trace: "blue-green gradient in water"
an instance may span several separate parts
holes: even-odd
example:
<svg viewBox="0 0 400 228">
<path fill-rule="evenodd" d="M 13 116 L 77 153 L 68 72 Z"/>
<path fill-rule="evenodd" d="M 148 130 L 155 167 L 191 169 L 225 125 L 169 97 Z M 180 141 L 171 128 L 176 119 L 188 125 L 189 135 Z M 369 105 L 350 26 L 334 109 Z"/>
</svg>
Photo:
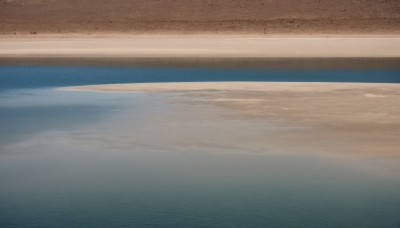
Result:
<svg viewBox="0 0 400 228">
<path fill-rule="evenodd" d="M 107 67 L 45 66 L 0 66 L 0 90 L 15 88 L 32 88 L 66 86 L 98 84 L 123 83 L 160 82 L 185 82 L 208 81 L 293 81 L 316 82 L 358 82 L 381 83 L 400 83 L 400 69 L 384 70 L 282 70 L 260 69 L 223 69 L 183 68 L 151 68 L 129 67 Z"/>
<path fill-rule="evenodd" d="M 1 67 L 0 118 L 0 227 L 58 227 L 62 228 L 85 227 L 220 227 L 335 228 L 339 227 L 360 228 L 400 228 L 400 175 L 398 163 L 390 167 L 398 168 L 377 172 L 369 167 L 368 163 L 338 159 L 313 153 L 291 153 L 287 151 L 258 151 L 254 148 L 239 147 L 242 134 L 260 134 L 267 129 L 290 130 L 290 128 L 259 119 L 229 118 L 224 110 L 209 106 L 189 105 L 173 101 L 173 95 L 163 94 L 86 92 L 60 90 L 52 87 L 72 85 L 133 82 L 170 81 L 247 80 L 281 80 L 352 81 L 399 82 L 399 71 L 300 71 L 237 70 L 111 68 L 61 67 Z M 219 145 L 207 144 L 208 140 L 225 139 Z"/>
</svg>

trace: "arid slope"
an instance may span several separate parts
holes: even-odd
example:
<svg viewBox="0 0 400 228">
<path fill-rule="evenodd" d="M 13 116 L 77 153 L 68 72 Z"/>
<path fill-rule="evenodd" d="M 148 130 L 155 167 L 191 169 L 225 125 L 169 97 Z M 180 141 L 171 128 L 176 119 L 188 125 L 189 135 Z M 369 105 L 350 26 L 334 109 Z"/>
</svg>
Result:
<svg viewBox="0 0 400 228">
<path fill-rule="evenodd" d="M 226 33 L 306 33 L 400 33 L 400 1 L 396 0 L 112 0 L 0 0 L 0 32 L 4 34 L 23 33 L 52 33 L 75 32 L 79 33 L 112 32 L 132 32 L 137 33 L 162 32 L 194 33 L 201 32 Z"/>
</svg>

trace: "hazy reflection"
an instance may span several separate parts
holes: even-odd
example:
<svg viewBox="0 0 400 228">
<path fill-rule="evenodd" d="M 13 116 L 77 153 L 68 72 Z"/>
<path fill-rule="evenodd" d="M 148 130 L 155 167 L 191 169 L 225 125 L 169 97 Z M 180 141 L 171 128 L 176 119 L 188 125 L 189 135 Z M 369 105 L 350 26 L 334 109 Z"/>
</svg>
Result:
<svg viewBox="0 0 400 228">
<path fill-rule="evenodd" d="M 2 122 L 0 156 L 0 222 L 5 227 L 250 227 L 397 227 L 400 208 L 400 178 L 398 170 L 387 170 L 383 173 L 362 168 L 373 164 L 363 162 L 363 158 L 338 156 L 296 148 L 281 147 L 268 139 L 273 135 L 296 131 L 306 131 L 309 126 L 255 119 L 244 119 L 231 114 L 224 109 L 206 105 L 181 102 L 179 94 L 112 93 L 66 91 L 49 89 L 39 90 L 13 90 L 0 98 L 0 115 Z"/>
</svg>

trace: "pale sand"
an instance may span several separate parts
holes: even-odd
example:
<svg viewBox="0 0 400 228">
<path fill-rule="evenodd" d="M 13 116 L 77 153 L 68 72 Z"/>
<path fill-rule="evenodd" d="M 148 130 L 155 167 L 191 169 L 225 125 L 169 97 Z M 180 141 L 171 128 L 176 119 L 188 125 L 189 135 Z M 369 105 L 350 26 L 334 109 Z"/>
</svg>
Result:
<svg viewBox="0 0 400 228">
<path fill-rule="evenodd" d="M 261 82 L 209 82 L 199 83 L 158 83 L 101 85 L 89 86 L 70 87 L 66 89 L 79 90 L 131 92 L 176 92 L 176 101 L 190 105 L 196 105 L 200 104 L 213 105 L 228 110 L 227 115 L 236 118 L 250 119 L 259 118 L 302 126 L 305 130 L 289 132 L 279 132 L 269 135 L 264 141 L 270 146 L 292 150 L 298 148 L 308 149 L 312 151 L 325 151 L 370 154 L 385 154 L 400 155 L 400 84 L 336 83 Z"/>
<path fill-rule="evenodd" d="M 400 89 L 400 84 L 372 83 L 330 83 L 308 82 L 169 82 L 167 83 L 144 83 L 122 84 L 108 84 L 83 86 L 69 87 L 70 89 L 77 90 L 113 91 L 132 92 L 169 92 L 192 91 L 205 91 L 212 90 L 235 91 L 257 91 L 261 92 L 280 91 L 305 92 L 326 92 L 334 90 L 347 89 L 374 89 L 381 88 Z"/>
<path fill-rule="evenodd" d="M 359 36 L 319 36 L 305 35 L 258 37 L 242 36 L 238 37 L 230 36 L 168 36 L 161 36 L 157 35 L 151 36 L 125 36 L 114 34 L 98 36 L 87 36 L 76 34 L 78 35 L 60 36 L 45 35 L 37 36 L 6 36 L 0 37 L 0 57 L 128 57 L 190 57 L 203 58 L 210 57 L 233 58 L 248 58 L 253 57 L 268 58 L 337 57 L 400 57 L 400 37 L 395 35 Z"/>
</svg>

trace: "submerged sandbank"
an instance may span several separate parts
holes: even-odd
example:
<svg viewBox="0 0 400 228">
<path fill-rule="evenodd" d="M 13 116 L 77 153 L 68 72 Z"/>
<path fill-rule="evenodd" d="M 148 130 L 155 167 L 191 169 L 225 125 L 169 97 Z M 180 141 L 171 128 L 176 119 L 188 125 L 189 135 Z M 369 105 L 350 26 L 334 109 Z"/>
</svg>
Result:
<svg viewBox="0 0 400 228">
<path fill-rule="evenodd" d="M 173 100 L 190 105 L 213 105 L 227 110 L 227 115 L 245 119 L 264 118 L 268 120 L 306 126 L 307 130 L 274 134 L 268 138 L 269 145 L 278 144 L 282 147 L 292 149 L 298 147 L 309 149 L 313 151 L 324 150 L 335 152 L 386 154 L 399 155 L 400 143 L 398 139 L 400 132 L 400 84 L 346 83 L 320 83 L 298 82 L 198 82 L 194 83 L 154 83 L 132 84 L 119 84 L 67 87 L 70 90 L 104 91 L 119 92 L 170 92 L 178 92 Z"/>
<path fill-rule="evenodd" d="M 223 90 L 226 91 L 257 91 L 261 92 L 276 91 L 297 91 L 306 92 L 327 91 L 341 89 L 361 89 L 386 88 L 400 88 L 400 84 L 384 83 L 334 83 L 330 82 L 326 83 L 320 82 L 169 82 L 167 83 L 138 83 L 93 85 L 83 86 L 67 87 L 68 89 L 77 90 L 111 91 L 136 92 L 168 92 L 191 91 Z"/>
</svg>

